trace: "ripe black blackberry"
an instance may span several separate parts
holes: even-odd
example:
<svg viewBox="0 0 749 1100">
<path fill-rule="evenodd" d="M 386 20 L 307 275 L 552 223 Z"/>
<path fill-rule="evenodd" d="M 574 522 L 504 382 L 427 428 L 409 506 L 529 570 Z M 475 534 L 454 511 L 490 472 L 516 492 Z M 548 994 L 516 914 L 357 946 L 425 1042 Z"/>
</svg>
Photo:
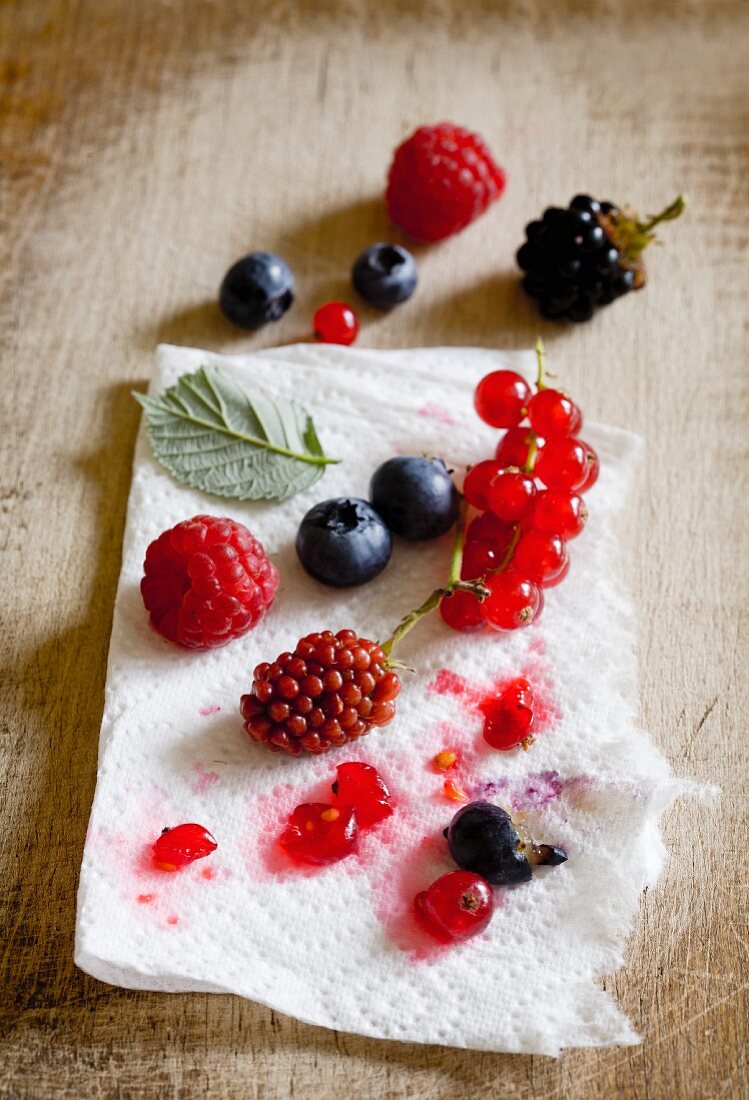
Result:
<svg viewBox="0 0 749 1100">
<path fill-rule="evenodd" d="M 551 207 L 545 211 L 541 220 L 526 225 L 526 241 L 517 252 L 517 263 L 524 272 L 523 287 L 529 296 L 537 300 L 541 314 L 552 320 L 580 322 L 589 320 L 597 308 L 608 304 L 632 290 L 642 288 L 646 278 L 642 252 L 656 236 L 652 231 L 658 223 L 679 217 L 684 207 L 684 198 L 680 196 L 660 214 L 643 223 L 629 208 L 621 209 L 609 202 L 600 202 L 586 195 L 576 195 L 567 209 Z"/>
</svg>

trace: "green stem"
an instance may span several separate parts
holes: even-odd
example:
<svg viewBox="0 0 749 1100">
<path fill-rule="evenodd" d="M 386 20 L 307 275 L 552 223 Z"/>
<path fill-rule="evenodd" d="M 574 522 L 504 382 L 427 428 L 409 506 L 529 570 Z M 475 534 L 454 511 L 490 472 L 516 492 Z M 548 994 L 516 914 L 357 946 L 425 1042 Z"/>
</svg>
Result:
<svg viewBox="0 0 749 1100">
<path fill-rule="evenodd" d="M 686 201 L 684 195 L 680 194 L 671 204 L 658 214 L 650 218 L 648 222 L 639 224 L 639 228 L 642 233 L 649 233 L 654 227 L 662 222 L 667 221 L 674 220 L 680 216 L 685 209 Z"/>
<path fill-rule="evenodd" d="M 424 617 L 436 609 L 444 597 L 452 595 L 456 591 L 469 591 L 482 600 L 490 593 L 481 580 L 462 581 L 460 577 L 464 545 L 467 514 L 467 502 L 462 498 L 454 538 L 448 580 L 446 586 L 434 590 L 421 605 L 403 618 L 390 636 L 381 646 L 386 656 L 390 656 L 394 648 L 407 633 Z"/>
<path fill-rule="evenodd" d="M 548 388 L 546 382 L 545 357 L 545 350 L 542 339 L 538 337 L 535 344 L 535 350 L 537 358 L 538 368 L 536 386 L 539 391 Z"/>
<path fill-rule="evenodd" d="M 528 474 L 532 473 L 534 468 L 538 450 L 537 435 L 535 431 L 531 429 L 529 434 L 530 436 L 529 448 L 527 457 L 523 467 L 523 471 Z"/>
<path fill-rule="evenodd" d="M 459 581 L 460 577 L 465 540 L 468 504 L 465 498 L 461 497 L 459 512 L 452 550 L 448 580 L 448 586 L 454 585 Z"/>
<path fill-rule="evenodd" d="M 521 533 L 519 523 L 515 528 L 500 565 L 489 571 L 488 575 L 494 575 L 502 572 L 507 568 L 511 561 L 520 538 Z"/>
</svg>

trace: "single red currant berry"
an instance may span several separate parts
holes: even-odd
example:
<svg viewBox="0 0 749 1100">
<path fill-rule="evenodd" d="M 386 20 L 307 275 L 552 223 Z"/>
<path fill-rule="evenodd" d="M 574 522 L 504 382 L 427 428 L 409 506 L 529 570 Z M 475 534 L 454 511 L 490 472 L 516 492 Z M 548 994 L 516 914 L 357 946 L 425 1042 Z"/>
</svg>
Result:
<svg viewBox="0 0 749 1100">
<path fill-rule="evenodd" d="M 545 490 L 537 494 L 532 519 L 532 525 L 535 529 L 549 533 L 557 532 L 565 541 L 576 537 L 582 532 L 588 517 L 588 510 L 580 495 L 566 491 Z"/>
<path fill-rule="evenodd" d="M 217 848 L 217 844 L 211 833 L 201 825 L 193 823 L 185 823 L 172 828 L 165 828 L 152 846 L 152 855 L 154 866 L 161 870 L 172 872 L 209 855 Z"/>
<path fill-rule="evenodd" d="M 514 569 L 528 577 L 537 584 L 543 586 L 553 583 L 563 569 L 568 557 L 565 544 L 558 534 L 530 530 L 521 536 L 514 553 L 512 564 Z"/>
<path fill-rule="evenodd" d="M 359 829 L 368 829 L 393 814 L 392 797 L 389 789 L 375 768 L 363 762 L 348 762 L 337 766 L 337 778 L 331 786 L 337 805 L 343 807 L 354 807 Z"/>
<path fill-rule="evenodd" d="M 543 588 L 550 588 L 558 586 L 568 575 L 570 567 L 570 561 L 568 553 L 565 556 L 563 564 L 559 572 L 552 577 L 545 580 L 543 584 Z M 536 618 L 538 618 L 541 608 L 536 612 Z M 543 589 L 541 593 L 543 599 Z"/>
<path fill-rule="evenodd" d="M 513 525 L 505 523 L 488 511 L 473 519 L 468 526 L 466 533 L 466 544 L 476 541 L 488 542 L 499 556 L 503 556 L 513 536 L 514 530 Z"/>
<path fill-rule="evenodd" d="M 356 850 L 358 843 L 358 825 L 353 807 L 348 806 L 334 807 L 326 803 L 301 804 L 295 808 L 279 840 L 280 846 L 295 861 L 308 864 L 323 865 L 334 863 L 344 858 Z"/>
<path fill-rule="evenodd" d="M 483 732 L 484 738 L 492 747 L 503 750 L 508 750 L 532 740 L 530 734 L 534 713 L 534 698 L 531 686 L 526 678 L 517 678 L 497 697 L 489 700 L 480 707 L 485 717 Z"/>
<path fill-rule="evenodd" d="M 329 302 L 318 308 L 313 317 L 313 328 L 316 339 L 323 342 L 344 345 L 351 345 L 357 337 L 359 330 L 359 321 L 351 307 L 342 302 Z"/>
<path fill-rule="evenodd" d="M 600 468 L 599 460 L 596 452 L 591 446 L 581 441 L 579 441 L 585 452 L 586 460 L 586 472 L 584 481 L 578 488 L 580 492 L 585 492 L 593 486 L 598 479 Z"/>
<path fill-rule="evenodd" d="M 442 598 L 439 607 L 441 617 L 446 624 L 455 630 L 468 633 L 479 631 L 485 629 L 486 622 L 482 614 L 480 601 L 472 592 L 457 590 L 450 595 Z"/>
<path fill-rule="evenodd" d="M 479 383 L 474 394 L 474 404 L 479 417 L 491 426 L 499 428 L 510 428 L 517 425 L 526 414 L 526 409 L 531 393 L 530 387 L 525 379 L 515 371 L 499 370 L 486 375 Z"/>
<path fill-rule="evenodd" d="M 513 466 L 519 468 L 523 468 L 527 462 L 532 438 L 532 430 L 528 427 L 515 427 L 507 431 L 499 440 L 495 452 L 495 458 L 502 468 Z M 536 444 L 538 449 L 544 446 L 545 441 L 543 437 L 537 437 Z"/>
<path fill-rule="evenodd" d="M 502 468 L 496 460 L 485 460 L 471 467 L 465 478 L 463 488 L 463 495 L 470 505 L 481 511 L 485 511 L 488 507 L 487 492 L 490 483 L 493 478 Z"/>
<path fill-rule="evenodd" d="M 417 895 L 414 902 L 415 915 L 421 927 L 440 942 L 447 943 L 465 940 L 481 932 L 490 922 L 494 907 L 493 891 L 487 881 L 472 872 L 457 870 L 441 876 L 426 890 Z"/>
<path fill-rule="evenodd" d="M 488 491 L 489 505 L 492 513 L 505 522 L 514 523 L 524 518 L 531 510 L 537 490 L 534 478 L 515 468 L 511 467 L 502 471 L 492 480 Z"/>
<path fill-rule="evenodd" d="M 537 392 L 531 399 L 528 405 L 528 415 L 531 425 L 536 432 L 548 439 L 571 435 L 582 425 L 582 415 L 577 405 L 561 391 L 554 389 L 545 389 Z"/>
<path fill-rule="evenodd" d="M 539 453 L 533 470 L 540 480 L 550 489 L 564 489 L 577 491 L 584 482 L 588 471 L 585 449 L 578 439 L 568 437 L 563 437 L 549 441 Z"/>
<path fill-rule="evenodd" d="M 471 540 L 465 544 L 461 568 L 461 579 L 470 580 L 481 577 L 491 570 L 499 568 L 502 562 L 503 555 L 498 553 L 490 543 L 483 540 Z"/>
<path fill-rule="evenodd" d="M 573 412 L 570 435 L 577 435 L 583 423 L 583 414 L 579 407 L 575 404 Z"/>
<path fill-rule="evenodd" d="M 528 578 L 511 570 L 493 576 L 487 579 L 486 584 L 491 593 L 480 605 L 482 614 L 487 623 L 495 630 L 507 631 L 529 626 L 539 612 L 541 604 L 541 594 L 537 585 Z"/>
</svg>

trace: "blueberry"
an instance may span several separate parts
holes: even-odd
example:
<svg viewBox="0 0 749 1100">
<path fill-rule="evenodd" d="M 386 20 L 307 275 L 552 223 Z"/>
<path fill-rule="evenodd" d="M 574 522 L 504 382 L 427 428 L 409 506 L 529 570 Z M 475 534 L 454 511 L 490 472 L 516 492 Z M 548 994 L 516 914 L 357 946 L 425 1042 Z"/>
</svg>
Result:
<svg viewBox="0 0 749 1100">
<path fill-rule="evenodd" d="M 294 278 L 291 269 L 281 257 L 269 252 L 258 251 L 245 256 L 232 266 L 225 275 L 219 291 L 219 304 L 226 317 L 233 323 L 245 329 L 256 329 L 269 322 L 280 319 L 293 303 Z"/>
<path fill-rule="evenodd" d="M 370 498 L 374 507 L 392 531 L 410 542 L 434 538 L 446 533 L 457 519 L 459 503 L 458 493 L 442 459 L 423 457 L 395 457 L 385 462 L 375 471 L 370 484 Z"/>
<path fill-rule="evenodd" d="M 377 576 L 387 566 L 392 550 L 392 535 L 383 520 L 368 502 L 355 498 L 335 498 L 318 503 L 309 510 L 302 520 L 296 537 L 296 550 L 301 564 L 308 573 L 322 583 L 337 587 L 347 587 L 363 584 Z"/>
<path fill-rule="evenodd" d="M 534 865 L 557 865 L 568 859 L 565 850 L 548 845 L 537 845 L 519 834 L 509 813 L 500 807 L 484 800 L 467 804 L 457 812 L 445 832 L 452 857 L 460 868 L 478 874 L 494 885 L 509 885 L 528 881 L 532 877 Z"/>
<path fill-rule="evenodd" d="M 388 309 L 408 299 L 413 293 L 417 283 L 417 266 L 413 255 L 401 246 L 385 243 L 377 243 L 366 249 L 357 257 L 352 269 L 352 283 L 361 297 L 371 305 L 379 309 Z"/>
</svg>

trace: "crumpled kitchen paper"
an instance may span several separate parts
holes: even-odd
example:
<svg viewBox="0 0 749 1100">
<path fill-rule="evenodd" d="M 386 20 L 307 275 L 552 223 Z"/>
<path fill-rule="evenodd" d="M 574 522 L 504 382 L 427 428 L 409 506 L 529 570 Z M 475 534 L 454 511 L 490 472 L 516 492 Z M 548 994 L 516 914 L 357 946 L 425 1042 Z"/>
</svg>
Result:
<svg viewBox="0 0 749 1100">
<path fill-rule="evenodd" d="M 391 563 L 375 582 L 343 592 L 321 586 L 303 572 L 293 545 L 300 518 L 315 501 L 341 495 L 366 496 L 372 470 L 394 454 L 437 454 L 458 470 L 493 453 L 497 434 L 479 421 L 472 407 L 473 386 L 487 372 L 504 366 L 535 375 L 533 353 L 444 348 L 386 352 L 301 344 L 232 358 L 173 346 L 159 346 L 151 393 L 205 364 L 217 363 L 252 387 L 296 397 L 313 413 L 326 454 L 342 459 L 312 489 L 286 503 L 243 504 L 204 495 L 176 483 L 154 459 L 143 426 L 138 437 L 111 641 L 96 790 L 80 878 L 75 956 L 78 966 L 101 980 L 133 989 L 234 992 L 311 1023 L 369 1036 L 488 1050 L 557 1054 L 562 1047 L 635 1043 L 638 1035 L 598 981 L 619 966 L 642 888 L 654 882 L 664 859 L 658 816 L 680 790 L 661 754 L 638 726 L 632 606 L 620 582 L 612 520 L 624 502 L 641 441 L 628 432 L 586 423 L 584 435 L 601 457 L 601 478 L 587 497 L 591 515 L 584 535 L 570 544 L 572 571 L 562 586 L 549 590 L 539 624 L 512 634 L 458 635 L 435 614 L 416 626 L 396 655 L 416 671 L 405 673 L 394 723 L 324 757 L 292 759 L 269 753 L 246 736 L 237 708 L 257 662 L 272 659 L 313 629 L 350 627 L 373 639 L 385 638 L 403 615 L 446 579 L 451 537 L 424 544 L 396 543 Z M 169 644 L 150 629 L 138 589 L 146 547 L 163 529 L 200 512 L 233 516 L 257 534 L 281 571 L 277 604 L 253 632 L 221 650 L 188 653 Z M 452 866 L 442 833 L 456 809 L 429 761 L 443 747 L 461 751 L 455 782 L 471 797 L 487 797 L 520 814 L 537 839 L 566 847 L 570 860 L 559 868 L 539 868 L 529 884 L 498 891 L 494 920 L 480 937 L 448 948 L 428 943 L 409 915 L 413 896 Z M 398 804 L 392 819 L 364 837 L 359 854 L 327 868 L 304 871 L 288 865 L 274 843 L 289 812 L 299 802 L 325 800 L 338 762 L 359 759 L 374 764 L 386 778 Z M 475 701 L 501 680 L 527 674 L 540 694 L 541 724 L 530 751 L 497 752 L 483 743 Z M 159 873 L 150 863 L 149 846 L 164 826 L 197 821 L 216 835 L 217 852 L 176 874 Z"/>
</svg>

